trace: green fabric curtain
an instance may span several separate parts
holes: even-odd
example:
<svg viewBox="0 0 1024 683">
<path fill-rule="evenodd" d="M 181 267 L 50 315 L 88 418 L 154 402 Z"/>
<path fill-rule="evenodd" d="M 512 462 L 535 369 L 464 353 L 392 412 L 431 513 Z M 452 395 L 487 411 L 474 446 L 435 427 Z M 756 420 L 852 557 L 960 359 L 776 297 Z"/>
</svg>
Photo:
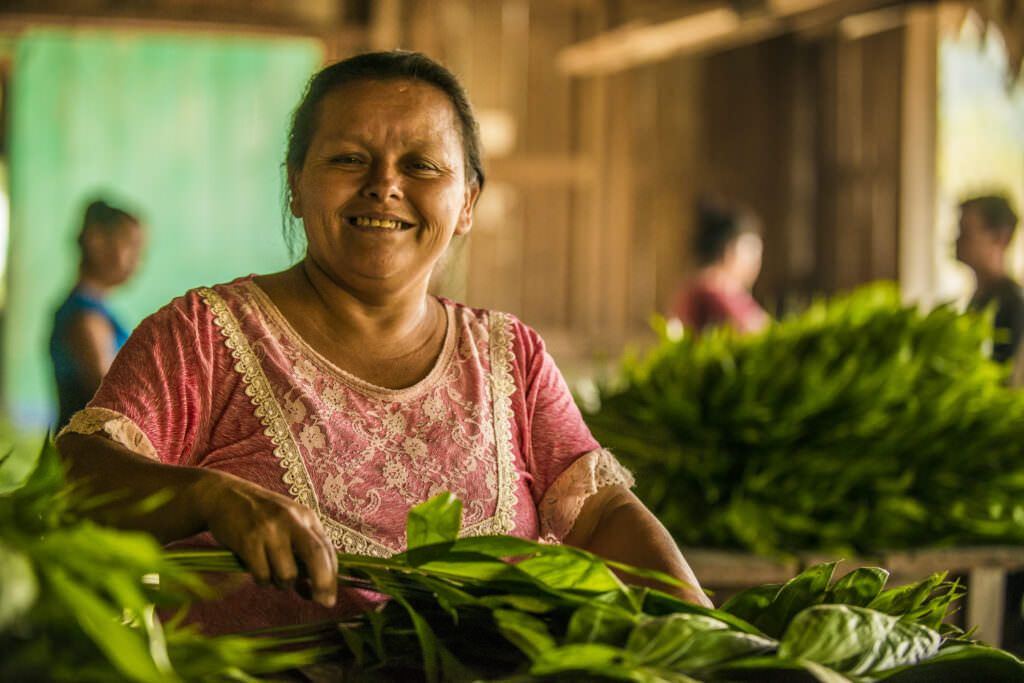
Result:
<svg viewBox="0 0 1024 683">
<path fill-rule="evenodd" d="M 72 284 L 77 271 L 76 238 L 85 204 L 98 194 L 141 214 L 148 229 L 148 245 L 139 274 L 111 302 L 126 324 L 132 325 L 189 288 L 285 267 L 289 261 L 281 232 L 282 163 L 288 120 L 307 78 L 322 60 L 322 47 L 316 40 L 127 32 L 107 30 L 41 30 L 25 34 L 16 46 L 12 84 L 10 131 L 11 228 L 2 361 L 3 391 L 6 411 L 22 427 L 46 426 L 54 415 L 53 382 L 47 348 L 53 312 Z"/>
</svg>

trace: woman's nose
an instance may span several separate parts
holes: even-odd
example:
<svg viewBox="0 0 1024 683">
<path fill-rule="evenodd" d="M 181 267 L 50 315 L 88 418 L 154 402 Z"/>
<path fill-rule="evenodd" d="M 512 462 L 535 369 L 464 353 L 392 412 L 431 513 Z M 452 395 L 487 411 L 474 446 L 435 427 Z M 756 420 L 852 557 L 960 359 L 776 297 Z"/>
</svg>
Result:
<svg viewBox="0 0 1024 683">
<path fill-rule="evenodd" d="M 393 165 L 382 162 L 371 164 L 362 192 L 364 196 L 378 200 L 401 199 L 403 195 L 401 184 L 401 175 Z"/>
</svg>

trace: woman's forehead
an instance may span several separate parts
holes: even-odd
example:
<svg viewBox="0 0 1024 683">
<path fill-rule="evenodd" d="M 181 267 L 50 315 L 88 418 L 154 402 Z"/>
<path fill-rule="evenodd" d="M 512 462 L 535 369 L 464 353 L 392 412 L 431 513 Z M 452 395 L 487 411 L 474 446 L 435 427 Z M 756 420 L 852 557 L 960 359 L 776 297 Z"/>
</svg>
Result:
<svg viewBox="0 0 1024 683">
<path fill-rule="evenodd" d="M 390 79 L 386 80 L 359 80 L 342 85 L 325 95 L 319 106 L 318 132 L 323 138 L 374 133 L 401 132 L 411 135 L 423 135 L 425 143 L 439 134 L 449 132 L 458 135 L 458 118 L 454 107 L 446 93 L 431 84 L 411 79 Z"/>
</svg>

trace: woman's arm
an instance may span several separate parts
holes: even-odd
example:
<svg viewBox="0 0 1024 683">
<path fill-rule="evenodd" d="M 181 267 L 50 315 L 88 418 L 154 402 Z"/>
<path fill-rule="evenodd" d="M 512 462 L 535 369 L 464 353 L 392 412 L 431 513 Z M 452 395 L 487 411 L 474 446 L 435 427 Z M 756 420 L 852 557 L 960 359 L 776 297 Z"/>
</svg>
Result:
<svg viewBox="0 0 1024 683">
<path fill-rule="evenodd" d="M 58 449 L 69 464 L 69 477 L 82 483 L 86 491 L 113 494 L 114 501 L 95 510 L 92 515 L 98 521 L 124 528 L 147 531 L 164 543 L 207 531 L 222 545 L 236 554 L 258 582 L 272 581 L 281 586 L 291 585 L 299 576 L 297 559 L 303 563 L 311 584 L 314 599 L 327 607 L 335 604 L 337 585 L 337 557 L 316 514 L 311 510 L 287 498 L 232 475 L 214 470 L 163 464 L 135 453 L 103 436 L 66 433 L 57 440 Z M 157 508 L 147 511 L 138 504 L 151 496 L 168 495 L 168 500 Z"/>
<path fill-rule="evenodd" d="M 111 365 L 114 355 L 115 337 L 113 328 L 107 319 L 95 311 L 83 311 L 69 320 L 65 332 L 67 349 L 72 356 L 80 378 L 90 394 L 95 393 Z"/>
<path fill-rule="evenodd" d="M 631 491 L 621 484 L 602 488 L 587 499 L 564 543 L 579 547 L 605 558 L 642 568 L 660 571 L 688 584 L 686 588 L 680 588 L 629 576 L 629 582 L 652 586 L 688 601 L 708 607 L 713 607 L 711 601 L 701 590 L 699 582 L 669 533 L 657 519 Z"/>
</svg>

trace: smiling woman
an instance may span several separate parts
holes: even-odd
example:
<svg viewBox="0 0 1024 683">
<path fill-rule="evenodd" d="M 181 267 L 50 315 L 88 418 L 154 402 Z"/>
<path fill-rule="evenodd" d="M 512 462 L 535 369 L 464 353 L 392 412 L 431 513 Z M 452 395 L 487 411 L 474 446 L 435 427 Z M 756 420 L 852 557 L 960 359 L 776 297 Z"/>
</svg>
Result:
<svg viewBox="0 0 1024 683">
<path fill-rule="evenodd" d="M 629 490 L 633 478 L 590 435 L 560 373 L 534 330 L 508 314 L 468 307 L 427 294 L 430 275 L 454 235 L 468 233 L 483 180 L 476 124 L 462 88 L 445 68 L 414 52 L 365 54 L 328 67 L 314 77 L 294 117 L 287 160 L 291 212 L 301 220 L 307 245 L 303 259 L 287 270 L 187 292 L 142 323 L 118 357 L 93 402 L 74 417 L 57 442 L 76 476 L 103 490 L 132 493 L 97 514 L 105 520 L 150 531 L 162 539 L 221 544 L 237 553 L 259 583 L 307 585 L 317 604 L 252 584 L 194 614 L 209 632 L 334 618 L 367 606 L 367 596 L 347 591 L 338 602 L 335 550 L 385 556 L 405 549 L 405 516 L 411 507 L 447 489 L 464 501 L 464 535 L 509 534 L 585 547 L 607 557 L 672 574 L 687 585 L 670 589 L 691 600 L 708 603 L 685 561 L 665 530 Z M 139 515 L 138 499 L 169 489 L 173 499 L 161 510 Z"/>
</svg>

